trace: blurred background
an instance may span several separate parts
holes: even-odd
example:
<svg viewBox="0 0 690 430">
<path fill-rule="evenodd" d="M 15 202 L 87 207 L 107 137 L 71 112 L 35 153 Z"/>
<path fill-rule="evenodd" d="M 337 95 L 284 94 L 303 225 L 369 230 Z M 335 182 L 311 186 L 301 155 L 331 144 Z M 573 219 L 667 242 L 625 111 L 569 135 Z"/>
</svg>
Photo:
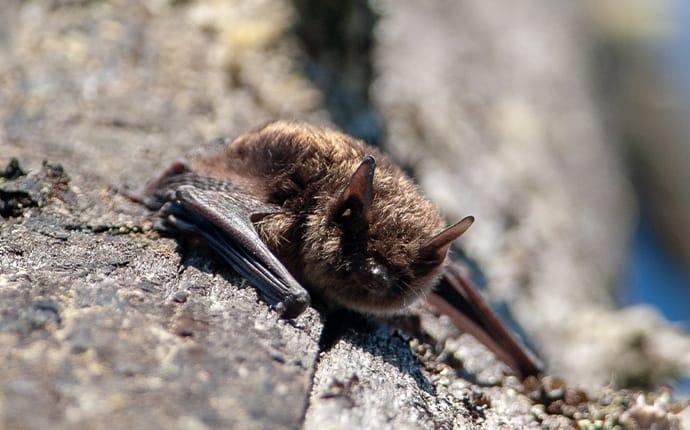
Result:
<svg viewBox="0 0 690 430">
<path fill-rule="evenodd" d="M 681 393 L 690 393 L 690 54 L 690 6 L 683 0 L 554 2 L 546 0 L 488 2 L 480 0 L 419 2 L 409 0 L 335 1 L 297 0 L 130 0 L 104 1 L 70 0 L 34 1 L 4 0 L 0 15 L 0 157 L 19 156 L 29 167 L 48 157 L 96 183 L 124 183 L 139 187 L 157 170 L 190 149 L 221 135 L 233 136 L 275 118 L 291 118 L 335 125 L 387 151 L 417 179 L 419 184 L 450 220 L 472 213 L 479 221 L 461 242 L 457 257 L 465 261 L 491 300 L 509 312 L 548 363 L 550 371 L 586 387 L 605 385 L 644 387 L 673 383 Z"/>
</svg>

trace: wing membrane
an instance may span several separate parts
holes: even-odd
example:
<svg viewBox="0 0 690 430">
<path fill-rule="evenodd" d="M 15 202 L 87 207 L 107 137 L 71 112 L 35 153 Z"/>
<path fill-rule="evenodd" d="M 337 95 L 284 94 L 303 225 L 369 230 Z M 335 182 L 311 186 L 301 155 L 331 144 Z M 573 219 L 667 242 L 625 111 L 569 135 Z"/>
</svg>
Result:
<svg viewBox="0 0 690 430">
<path fill-rule="evenodd" d="M 506 326 L 499 319 L 479 293 L 462 274 L 456 265 L 451 263 L 444 270 L 444 274 L 441 281 L 428 298 L 428 302 L 441 313 L 446 314 L 459 329 L 472 335 L 494 353 L 498 358 L 523 376 L 536 375 L 542 371 L 543 365 L 535 355 L 519 342 Z"/>
</svg>

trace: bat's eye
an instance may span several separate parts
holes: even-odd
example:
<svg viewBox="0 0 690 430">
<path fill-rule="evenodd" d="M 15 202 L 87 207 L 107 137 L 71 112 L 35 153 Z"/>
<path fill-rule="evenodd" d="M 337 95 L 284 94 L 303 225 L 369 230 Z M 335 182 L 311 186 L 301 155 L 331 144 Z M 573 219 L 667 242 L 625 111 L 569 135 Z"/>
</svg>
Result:
<svg viewBox="0 0 690 430">
<path fill-rule="evenodd" d="M 377 287 L 384 286 L 386 289 L 392 285 L 393 281 L 388 269 L 383 265 L 379 263 L 374 260 L 369 260 L 367 264 L 366 270 L 372 282 L 367 284 L 371 287 Z"/>
<path fill-rule="evenodd" d="M 371 272 L 372 276 L 381 281 L 385 283 L 389 282 L 389 276 L 386 270 L 380 265 L 375 265 L 371 270 Z"/>
</svg>

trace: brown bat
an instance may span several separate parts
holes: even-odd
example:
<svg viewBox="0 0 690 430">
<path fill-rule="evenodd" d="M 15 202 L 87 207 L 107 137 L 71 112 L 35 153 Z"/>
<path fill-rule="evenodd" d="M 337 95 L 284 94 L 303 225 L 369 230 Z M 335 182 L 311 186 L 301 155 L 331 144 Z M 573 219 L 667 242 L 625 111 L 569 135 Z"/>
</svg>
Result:
<svg viewBox="0 0 690 430">
<path fill-rule="evenodd" d="M 340 132 L 307 124 L 281 121 L 244 134 L 232 141 L 220 140 L 209 150 L 190 157 L 187 163 L 176 162 L 146 188 L 142 195 L 134 198 L 160 214 L 157 229 L 173 234 L 199 238 L 257 288 L 261 296 L 285 318 L 295 318 L 309 306 L 311 293 L 328 305 L 376 315 L 393 314 L 424 296 L 439 312 L 446 313 L 460 329 L 473 335 L 518 373 L 525 376 L 536 374 L 542 369 L 537 359 L 519 343 L 447 257 L 450 244 L 469 228 L 475 219 L 468 217 L 446 228 L 436 208 L 421 195 L 412 181 L 391 161 L 373 148 Z"/>
</svg>

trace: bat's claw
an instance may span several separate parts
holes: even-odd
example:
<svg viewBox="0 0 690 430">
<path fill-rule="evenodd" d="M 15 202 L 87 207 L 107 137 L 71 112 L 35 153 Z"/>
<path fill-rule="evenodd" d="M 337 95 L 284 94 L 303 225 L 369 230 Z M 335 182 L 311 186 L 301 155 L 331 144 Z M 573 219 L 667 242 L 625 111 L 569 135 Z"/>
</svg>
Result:
<svg viewBox="0 0 690 430">
<path fill-rule="evenodd" d="M 293 294 L 287 297 L 286 300 L 279 302 L 275 307 L 276 311 L 284 318 L 289 319 L 295 318 L 305 311 L 310 304 L 310 296 L 305 290 L 303 293 L 297 294 Z"/>
</svg>

